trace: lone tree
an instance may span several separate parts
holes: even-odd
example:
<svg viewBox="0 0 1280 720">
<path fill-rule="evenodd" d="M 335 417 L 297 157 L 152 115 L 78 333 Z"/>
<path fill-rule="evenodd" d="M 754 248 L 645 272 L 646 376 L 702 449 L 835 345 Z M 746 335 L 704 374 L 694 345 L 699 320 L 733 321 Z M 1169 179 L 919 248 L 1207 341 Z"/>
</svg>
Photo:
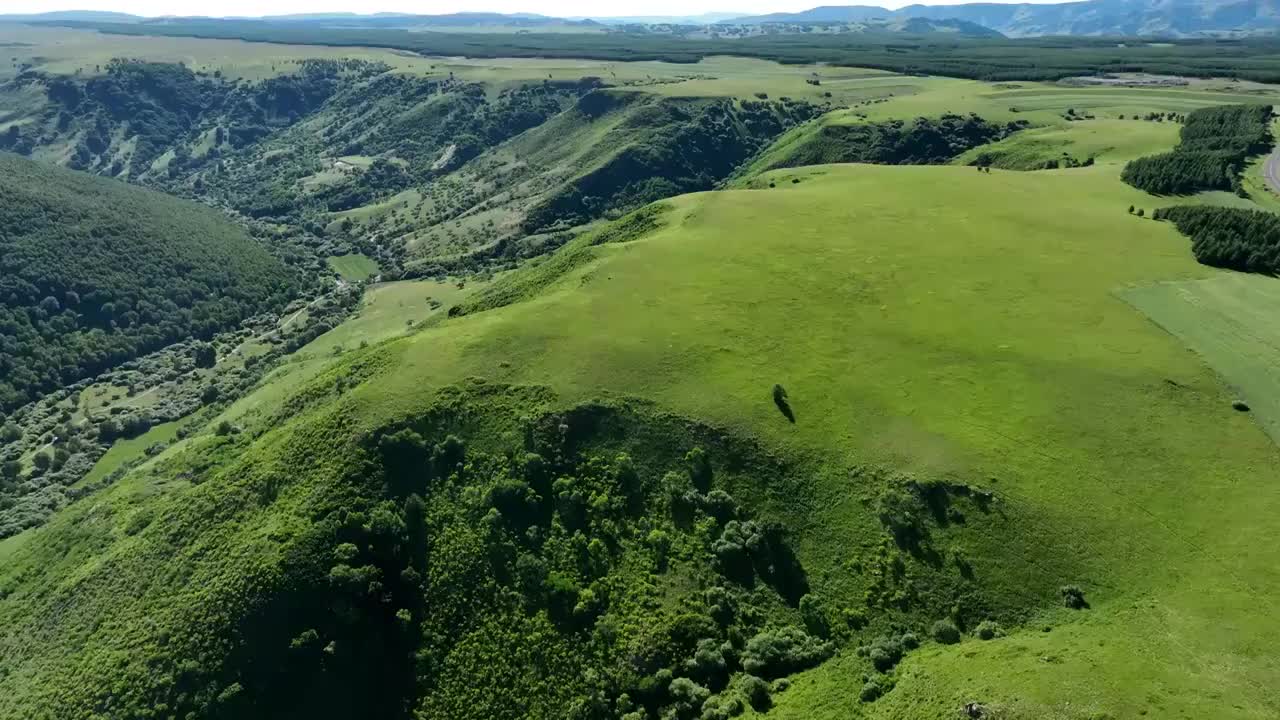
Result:
<svg viewBox="0 0 1280 720">
<path fill-rule="evenodd" d="M 1135 206 L 1131 205 L 1130 205 L 1128 209 L 1128 213 L 1130 214 L 1134 214 L 1135 210 Z"/>
</svg>

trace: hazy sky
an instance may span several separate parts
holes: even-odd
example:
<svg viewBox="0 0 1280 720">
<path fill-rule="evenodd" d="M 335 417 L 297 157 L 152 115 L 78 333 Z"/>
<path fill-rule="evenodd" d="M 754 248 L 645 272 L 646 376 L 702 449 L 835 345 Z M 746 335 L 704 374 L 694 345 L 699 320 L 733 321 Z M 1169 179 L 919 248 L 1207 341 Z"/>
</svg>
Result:
<svg viewBox="0 0 1280 720">
<path fill-rule="evenodd" d="M 558 16 L 683 15 L 725 11 L 752 13 L 804 10 L 818 5 L 856 4 L 837 0 L 471 0 L 265 0 L 215 0 L 211 2 L 199 2 L 195 0 L 0 0 L 0 13 L 28 13 L 61 10 L 111 10 L 150 16 L 166 15 L 253 16 L 276 14 L 328 12 L 402 12 L 424 14 L 450 13 L 463 11 L 532 12 Z M 866 0 L 862 4 L 896 8 L 920 0 L 900 0 L 885 2 Z M 964 0 L 923 0 L 924 4 L 955 4 Z"/>
</svg>

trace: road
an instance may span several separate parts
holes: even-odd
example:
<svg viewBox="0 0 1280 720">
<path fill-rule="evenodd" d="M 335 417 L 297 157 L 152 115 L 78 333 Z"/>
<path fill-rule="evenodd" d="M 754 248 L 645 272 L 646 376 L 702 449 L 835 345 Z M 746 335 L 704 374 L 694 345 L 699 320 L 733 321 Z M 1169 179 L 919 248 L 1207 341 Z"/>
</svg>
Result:
<svg viewBox="0 0 1280 720">
<path fill-rule="evenodd" d="M 1264 168 L 1264 178 L 1269 189 L 1273 192 L 1280 194 L 1280 149 L 1276 149 L 1267 159 Z"/>
</svg>

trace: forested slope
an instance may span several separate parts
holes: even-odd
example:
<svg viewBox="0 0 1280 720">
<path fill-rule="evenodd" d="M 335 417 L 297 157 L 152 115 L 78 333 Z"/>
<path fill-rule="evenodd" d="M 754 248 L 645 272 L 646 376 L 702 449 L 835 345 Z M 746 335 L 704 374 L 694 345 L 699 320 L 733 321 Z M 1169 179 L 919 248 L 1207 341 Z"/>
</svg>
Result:
<svg viewBox="0 0 1280 720">
<path fill-rule="evenodd" d="M 1272 141 L 1270 127 L 1273 109 L 1269 104 L 1220 106 L 1200 109 L 1187 114 L 1180 135 L 1180 143 L 1172 152 L 1140 158 L 1127 164 L 1120 177 L 1129 184 L 1157 195 L 1192 193 L 1205 190 L 1240 190 L 1239 176 L 1246 160 L 1269 149 Z"/>
<path fill-rule="evenodd" d="M 0 158 L 0 408 L 10 409 L 46 392 L 188 336 L 206 337 L 250 315 L 279 306 L 297 289 L 294 276 L 283 264 L 216 211 L 127 184 L 40 164 L 5 153 Z"/>
</svg>

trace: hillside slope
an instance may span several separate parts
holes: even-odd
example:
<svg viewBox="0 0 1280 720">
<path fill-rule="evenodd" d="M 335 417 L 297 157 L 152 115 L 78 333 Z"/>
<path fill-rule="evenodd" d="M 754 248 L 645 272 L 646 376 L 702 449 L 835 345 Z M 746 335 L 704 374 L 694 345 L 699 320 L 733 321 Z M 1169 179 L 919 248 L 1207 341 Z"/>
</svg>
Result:
<svg viewBox="0 0 1280 720">
<path fill-rule="evenodd" d="M 205 207 L 146 190 L 0 153 L 0 330 L 0 410 L 9 410 L 42 394 L 183 338 L 207 337 L 251 315 L 281 306 L 298 289 L 292 272 L 226 218 Z"/>
<path fill-rule="evenodd" d="M 242 431 L 196 435 L 39 529 L 0 544 L 0 717 L 87 715 L 112 697 L 107 716 L 130 717 L 154 710 L 214 717 L 338 717 L 360 708 L 383 717 L 725 717 L 773 704 L 769 717 L 954 718 L 972 700 L 1007 718 L 1198 715 L 1262 719 L 1280 708 L 1273 618 L 1280 574 L 1260 549 L 1275 546 L 1280 496 L 1270 478 L 1280 453 L 1209 367 L 1112 293 L 1126 286 L 1218 276 L 1195 262 L 1175 229 L 1124 212 L 1148 197 L 1119 183 L 1111 166 L 1029 174 L 954 167 L 825 166 L 761 175 L 746 189 L 679 197 L 573 241 L 549 258 L 498 281 L 444 320 L 406 337 L 348 354 L 261 416 L 228 416 Z M 928 639 L 938 620 L 965 634 L 957 646 Z M 1062 586 L 1079 586 L 1088 609 L 1063 608 Z M 989 619 L 1005 633 L 987 642 L 972 636 Z M 761 686 L 749 677 L 791 677 L 791 688 Z"/>
</svg>

